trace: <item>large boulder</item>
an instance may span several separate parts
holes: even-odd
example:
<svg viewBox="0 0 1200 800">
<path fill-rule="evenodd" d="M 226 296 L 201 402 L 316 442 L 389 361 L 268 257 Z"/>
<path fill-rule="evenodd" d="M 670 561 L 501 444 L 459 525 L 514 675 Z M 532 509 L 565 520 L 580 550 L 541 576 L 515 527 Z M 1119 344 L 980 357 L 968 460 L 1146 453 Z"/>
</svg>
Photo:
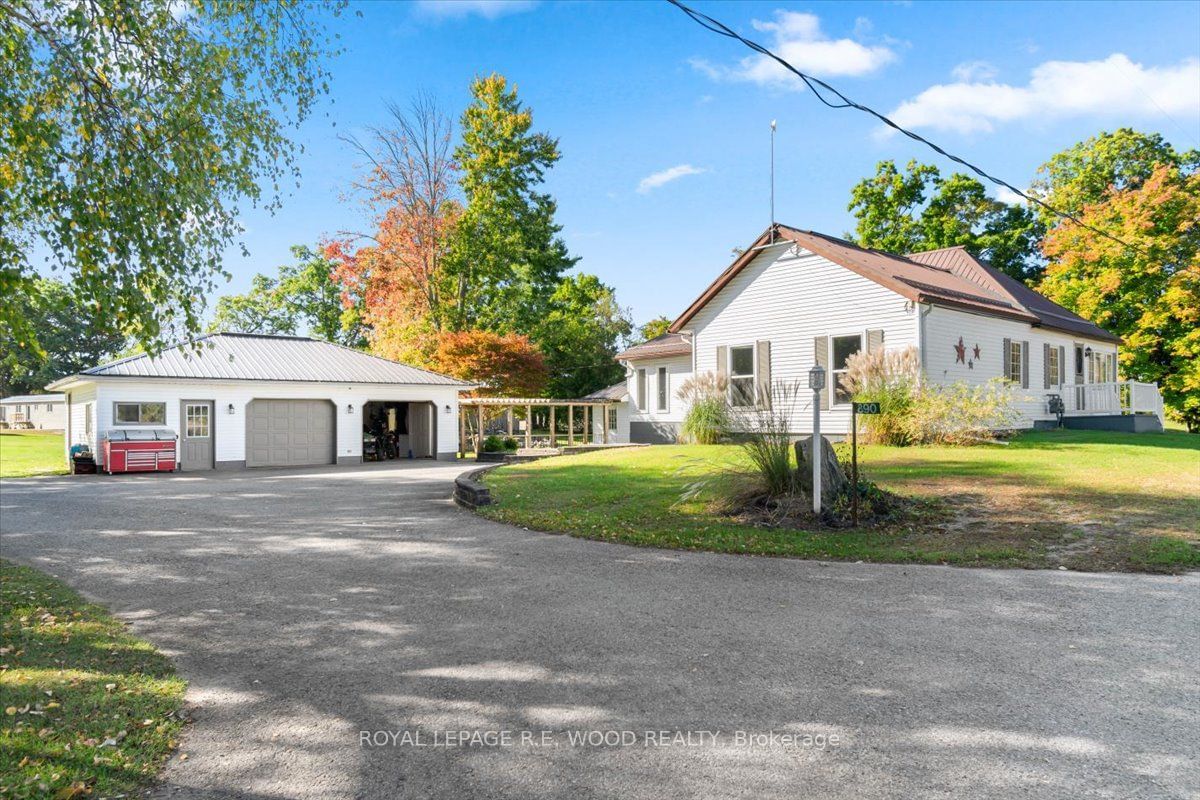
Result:
<svg viewBox="0 0 1200 800">
<path fill-rule="evenodd" d="M 822 446 L 820 456 L 821 490 L 823 504 L 831 503 L 833 499 L 849 491 L 850 481 L 838 460 L 829 441 L 821 437 Z M 811 498 L 812 492 L 812 436 L 794 442 L 794 446 L 798 469 L 798 479 L 801 487 Z"/>
</svg>

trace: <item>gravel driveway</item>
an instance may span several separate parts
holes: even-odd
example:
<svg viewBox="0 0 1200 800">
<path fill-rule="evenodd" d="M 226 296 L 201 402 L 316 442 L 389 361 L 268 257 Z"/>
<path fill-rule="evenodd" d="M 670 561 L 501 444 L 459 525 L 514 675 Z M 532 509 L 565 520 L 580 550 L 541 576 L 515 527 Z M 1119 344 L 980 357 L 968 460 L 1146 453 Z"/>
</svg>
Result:
<svg viewBox="0 0 1200 800">
<path fill-rule="evenodd" d="M 447 500 L 456 466 L 426 463 L 299 471 L 264 471 L 185 476 L 78 477 L 5 481 L 0 488 L 2 555 L 48 570 L 114 610 L 176 659 L 189 684 L 195 719 L 157 794 L 170 798 L 677 797 L 967 798 L 1196 797 L 1200 781 L 1200 578 L 823 563 L 635 549 L 514 529 L 461 511 Z M 595 747 L 571 739 L 590 735 L 610 741 Z"/>
</svg>

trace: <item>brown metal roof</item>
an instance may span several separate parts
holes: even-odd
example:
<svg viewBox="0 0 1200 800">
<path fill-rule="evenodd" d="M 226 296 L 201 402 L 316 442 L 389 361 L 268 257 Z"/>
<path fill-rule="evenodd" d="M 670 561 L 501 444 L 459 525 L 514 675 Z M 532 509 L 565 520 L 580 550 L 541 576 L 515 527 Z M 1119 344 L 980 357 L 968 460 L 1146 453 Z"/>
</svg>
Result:
<svg viewBox="0 0 1200 800">
<path fill-rule="evenodd" d="M 957 308 L 978 313 L 1015 319 L 1031 324 L 1062 328 L 1065 322 L 1061 315 L 1074 315 L 974 258 L 972 266 L 954 254 L 934 255 L 943 251 L 902 256 L 857 246 L 840 238 L 775 224 L 773 231 L 774 242 L 789 241 L 848 269 L 893 291 L 909 300 Z M 772 230 L 768 229 L 722 273 L 671 326 L 671 332 L 678 332 L 749 263 L 772 239 Z M 1117 338 L 1090 323 L 1074 318 L 1089 328 L 1089 335 L 1112 340 Z"/>
<path fill-rule="evenodd" d="M 1038 317 L 1040 326 L 1119 343 L 1120 338 L 1052 301 L 984 261 L 973 256 L 962 246 L 908 254 L 910 260 L 947 269 L 1008 298 L 1014 303 L 1023 307 Z"/>
<path fill-rule="evenodd" d="M 617 360 L 627 361 L 648 359 L 691 354 L 692 350 L 690 339 L 682 334 L 669 332 L 636 346 L 630 348 L 616 356 Z"/>
<path fill-rule="evenodd" d="M 621 382 L 594 392 L 585 396 L 581 399 L 587 401 L 619 401 L 629 394 L 626 381 Z"/>
</svg>

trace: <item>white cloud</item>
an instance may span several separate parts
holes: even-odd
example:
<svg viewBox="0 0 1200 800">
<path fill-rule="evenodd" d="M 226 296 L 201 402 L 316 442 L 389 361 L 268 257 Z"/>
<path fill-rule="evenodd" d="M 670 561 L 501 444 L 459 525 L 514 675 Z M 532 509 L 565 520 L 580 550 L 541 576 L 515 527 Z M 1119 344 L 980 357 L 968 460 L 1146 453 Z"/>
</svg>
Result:
<svg viewBox="0 0 1200 800">
<path fill-rule="evenodd" d="M 897 124 L 910 128 L 929 128 L 960 133 L 992 132 L 997 124 L 1027 119 L 1117 114 L 1127 116 L 1159 116 L 1176 113 L 1194 114 L 1200 110 L 1200 60 L 1189 58 L 1174 66 L 1149 67 L 1133 62 L 1124 54 L 1116 53 L 1101 61 L 1079 62 L 1049 61 L 1034 68 L 1027 86 L 1015 86 L 976 79 L 932 86 L 896 108 L 889 115 Z"/>
<path fill-rule="evenodd" d="M 772 34 L 771 50 L 801 71 L 818 76 L 858 76 L 870 74 L 896 59 L 895 53 L 887 47 L 879 45 L 872 46 L 848 38 L 830 39 L 821 31 L 819 17 L 809 13 L 777 10 L 773 21 L 752 20 L 752 26 L 757 30 Z M 766 56 L 757 54 L 742 59 L 734 66 L 716 65 L 702 59 L 691 59 L 691 66 L 716 80 L 746 81 L 802 91 L 804 85 L 797 77 Z M 861 33 L 869 28 L 869 21 L 859 18 L 855 28 Z"/>
<path fill-rule="evenodd" d="M 1025 205 L 1027 201 L 1019 194 L 1005 186 L 998 186 L 995 191 L 995 198 L 1006 205 Z"/>
<path fill-rule="evenodd" d="M 996 77 L 997 71 L 995 66 L 986 61 L 976 60 L 977 61 L 964 62 L 954 67 L 951 75 L 960 82 L 969 82 L 990 81 Z"/>
<path fill-rule="evenodd" d="M 639 194 L 645 194 L 666 184 L 687 176 L 705 173 L 706 169 L 696 167 L 690 164 L 682 164 L 653 173 L 640 181 L 636 190 Z"/>
<path fill-rule="evenodd" d="M 493 19 L 510 14 L 523 12 L 531 9 L 537 4 L 532 0 L 419 0 L 416 4 L 418 11 L 428 16 L 449 19 L 459 19 L 474 15 L 489 19 Z"/>
</svg>

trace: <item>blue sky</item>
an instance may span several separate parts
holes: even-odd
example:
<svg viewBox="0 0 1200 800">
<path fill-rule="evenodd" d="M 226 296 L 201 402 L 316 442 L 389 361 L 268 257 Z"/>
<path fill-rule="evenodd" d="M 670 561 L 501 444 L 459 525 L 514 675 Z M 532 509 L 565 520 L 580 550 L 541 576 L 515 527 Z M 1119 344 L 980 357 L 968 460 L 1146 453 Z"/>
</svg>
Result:
<svg viewBox="0 0 1200 800">
<path fill-rule="evenodd" d="M 839 235 L 853 227 L 846 207 L 850 188 L 882 159 L 922 159 L 948 169 L 951 164 L 904 137 L 881 135 L 880 126 L 858 111 L 833 111 L 756 61 L 739 43 L 708 33 L 665 2 L 456 4 L 358 3 L 336 23 L 347 51 L 332 63 L 331 97 L 300 132 L 302 182 L 274 215 L 248 209 L 242 216 L 250 258 L 231 248 L 226 266 L 235 277 L 220 293 L 244 291 L 255 271 L 271 272 L 288 258 L 289 246 L 368 227 L 360 207 L 345 195 L 360 160 L 337 136 L 385 123 L 387 102 L 406 103 L 416 92 L 429 91 L 455 116 L 467 101 L 472 76 L 499 71 L 517 84 L 522 100 L 533 108 L 536 128 L 559 138 L 563 158 L 548 179 L 570 251 L 581 258 L 579 267 L 609 282 L 639 323 L 658 315 L 675 316 L 728 264 L 731 249 L 751 240 L 768 225 L 768 123 L 776 118 L 776 218 L 789 224 Z M 856 100 L 897 116 L 940 145 L 1023 187 L 1049 155 L 1103 129 L 1127 125 L 1160 132 L 1179 147 L 1200 147 L 1200 3 L 812 3 L 696 2 L 692 5 L 800 62 Z"/>
</svg>

